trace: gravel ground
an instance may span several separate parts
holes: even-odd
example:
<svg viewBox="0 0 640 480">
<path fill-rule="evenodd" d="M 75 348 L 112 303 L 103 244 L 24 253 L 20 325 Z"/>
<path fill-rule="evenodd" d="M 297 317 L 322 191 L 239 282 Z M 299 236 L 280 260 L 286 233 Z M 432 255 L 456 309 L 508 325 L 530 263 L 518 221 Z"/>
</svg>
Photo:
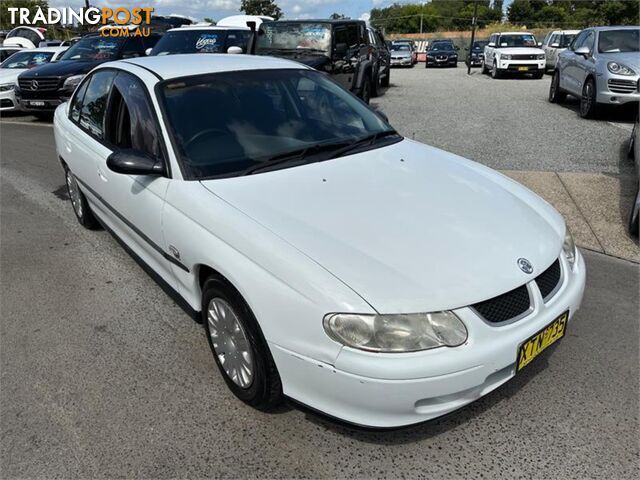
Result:
<svg viewBox="0 0 640 480">
<path fill-rule="evenodd" d="M 547 75 L 543 79 L 513 78 L 494 80 L 474 68 L 470 77 L 465 67 L 442 69 L 427 69 L 419 65 L 411 69 L 392 69 L 392 86 L 380 97 L 371 101 L 387 114 L 392 124 L 404 135 L 480 162 L 496 169 L 567 171 L 617 174 L 633 172 L 633 165 L 626 157 L 625 150 L 637 109 L 633 105 L 620 109 L 607 109 L 598 120 L 586 120 L 578 117 L 578 102 L 572 98 L 563 106 L 551 104 L 546 100 L 551 77 Z"/>
</svg>

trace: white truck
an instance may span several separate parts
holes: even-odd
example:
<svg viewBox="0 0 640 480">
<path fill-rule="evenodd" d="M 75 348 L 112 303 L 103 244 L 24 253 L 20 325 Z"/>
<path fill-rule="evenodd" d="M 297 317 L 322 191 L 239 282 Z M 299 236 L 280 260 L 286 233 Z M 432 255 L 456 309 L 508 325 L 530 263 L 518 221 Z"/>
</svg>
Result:
<svg viewBox="0 0 640 480">
<path fill-rule="evenodd" d="M 495 33 L 490 36 L 489 41 L 484 50 L 484 58 L 482 64 L 482 74 L 490 71 L 493 78 L 498 78 L 507 73 L 522 74 L 533 74 L 534 78 L 539 79 L 543 77 L 546 67 L 545 52 L 539 47 L 543 44 L 537 42 L 534 34 L 523 32 L 506 32 L 502 33 Z"/>
</svg>

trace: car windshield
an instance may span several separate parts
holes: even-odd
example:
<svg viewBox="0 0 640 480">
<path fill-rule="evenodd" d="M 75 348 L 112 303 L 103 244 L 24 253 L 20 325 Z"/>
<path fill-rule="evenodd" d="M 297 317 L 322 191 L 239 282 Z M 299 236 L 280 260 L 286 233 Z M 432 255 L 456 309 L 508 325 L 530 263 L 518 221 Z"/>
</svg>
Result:
<svg viewBox="0 0 640 480">
<path fill-rule="evenodd" d="M 501 35 L 499 38 L 499 42 L 498 47 L 537 47 L 537 42 L 535 38 L 532 34 L 511 34 L 509 35 Z"/>
<path fill-rule="evenodd" d="M 437 51 L 440 50 L 451 50 L 455 47 L 453 47 L 453 43 L 449 42 L 435 42 L 430 45 L 429 50 Z"/>
<path fill-rule="evenodd" d="M 599 33 L 598 51 L 601 53 L 637 52 L 640 50 L 640 29 L 622 29 L 618 30 L 606 30 Z"/>
<path fill-rule="evenodd" d="M 33 50 L 29 51 L 17 52 L 8 58 L 1 64 L 0 68 L 5 69 L 29 69 L 50 62 L 54 54 L 53 52 L 39 52 Z"/>
<path fill-rule="evenodd" d="M 483 50 L 487 43 L 486 41 L 481 41 L 479 42 L 474 42 L 473 45 L 472 49 L 475 50 Z"/>
<path fill-rule="evenodd" d="M 67 50 L 59 60 L 80 60 L 85 61 L 108 60 L 115 59 L 120 49 L 124 42 L 123 38 L 114 38 L 97 36 L 85 37 Z"/>
<path fill-rule="evenodd" d="M 294 69 L 265 70 L 230 72 L 184 78 L 163 82 L 160 95 L 181 163 L 188 179 L 203 179 L 236 176 L 279 168 L 285 168 L 344 155 L 359 147 L 372 148 L 401 139 L 389 125 L 357 98 L 321 73 L 312 70 Z"/>
<path fill-rule="evenodd" d="M 316 50 L 325 52 L 329 52 L 331 48 L 331 34 L 330 25 L 319 23 L 283 22 L 266 22 L 261 25 L 262 34 L 258 36 L 257 49 L 262 50 L 282 50 L 301 49 Z"/>
<path fill-rule="evenodd" d="M 391 48 L 392 51 L 410 51 L 410 46 L 406 44 L 393 44 Z"/>
<path fill-rule="evenodd" d="M 246 51 L 250 31 L 234 30 L 216 30 L 210 29 L 206 30 L 184 29 L 185 30 L 167 32 L 158 42 L 151 52 L 151 55 L 161 55 L 187 53 L 225 53 L 230 46 L 237 46 Z"/>
<path fill-rule="evenodd" d="M 577 34 L 563 34 L 561 37 L 560 44 L 560 48 L 568 48 L 573 41 Z"/>
</svg>

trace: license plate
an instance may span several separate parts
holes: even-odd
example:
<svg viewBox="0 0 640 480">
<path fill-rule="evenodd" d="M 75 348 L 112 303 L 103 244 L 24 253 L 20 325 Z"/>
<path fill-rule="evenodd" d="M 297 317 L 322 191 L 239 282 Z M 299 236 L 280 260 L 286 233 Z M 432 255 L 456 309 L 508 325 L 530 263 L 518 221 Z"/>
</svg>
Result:
<svg viewBox="0 0 640 480">
<path fill-rule="evenodd" d="M 524 66 L 520 66 L 519 68 L 518 66 L 518 71 L 528 71 L 529 69 L 529 67 Z"/>
<path fill-rule="evenodd" d="M 45 102 L 43 101 L 31 101 L 28 103 L 32 106 L 43 107 L 45 106 Z"/>
<path fill-rule="evenodd" d="M 565 336 L 569 315 L 569 311 L 566 311 L 547 326 L 532 336 L 520 345 L 517 354 L 517 370 L 518 372 L 529 364 L 546 349 Z"/>
</svg>

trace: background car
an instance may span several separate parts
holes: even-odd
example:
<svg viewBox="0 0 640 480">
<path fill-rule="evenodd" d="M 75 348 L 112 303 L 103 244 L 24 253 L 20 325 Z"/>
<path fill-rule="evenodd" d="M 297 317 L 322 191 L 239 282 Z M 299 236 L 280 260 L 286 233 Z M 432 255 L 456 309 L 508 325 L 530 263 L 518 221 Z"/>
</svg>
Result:
<svg viewBox="0 0 640 480">
<path fill-rule="evenodd" d="M 368 26 L 367 30 L 370 46 L 370 58 L 373 62 L 372 85 L 372 97 L 378 96 L 380 92 L 380 87 L 387 88 L 390 84 L 390 79 L 391 55 L 381 31 Z"/>
<path fill-rule="evenodd" d="M 392 46 L 395 45 L 408 45 L 411 52 L 412 65 L 413 64 L 414 65 L 418 63 L 418 59 L 417 48 L 415 42 L 411 40 L 396 40 L 392 41 Z"/>
<path fill-rule="evenodd" d="M 15 85 L 20 74 L 32 68 L 37 67 L 55 61 L 63 52 L 67 50 L 67 47 L 46 47 L 48 48 L 26 49 L 15 53 L 5 60 L 0 66 L 0 111 L 15 110 L 19 105 L 15 97 Z"/>
<path fill-rule="evenodd" d="M 568 49 L 560 54 L 552 79 L 549 92 L 549 101 L 555 103 L 564 101 L 566 95 L 570 94 L 580 99 L 579 113 L 584 119 L 596 116 L 599 105 L 621 105 L 631 102 L 640 102 L 640 27 L 630 26 L 628 27 L 603 27 L 589 28 L 580 32 Z"/>
<path fill-rule="evenodd" d="M 190 25 L 169 30 L 161 37 L 154 47 L 147 50 L 148 55 L 160 55 L 194 53 L 246 53 L 251 33 L 249 27 L 196 26 Z"/>
<path fill-rule="evenodd" d="M 45 32 L 46 34 L 46 29 L 39 27 L 20 26 L 11 30 L 7 35 L 3 42 L 3 46 L 9 47 L 32 48 L 37 48 L 41 42 L 46 41 Z"/>
<path fill-rule="evenodd" d="M 407 43 L 398 43 L 394 42 L 391 46 L 390 55 L 390 63 L 392 67 L 413 67 L 415 63 L 413 59 L 414 53 L 412 50 L 411 45 Z"/>
<path fill-rule="evenodd" d="M 482 65 L 482 61 L 484 57 L 484 48 L 488 42 L 487 40 L 478 40 L 474 41 L 470 51 L 469 51 L 467 59 L 467 64 L 473 67 Z"/>
<path fill-rule="evenodd" d="M 484 58 L 482 64 L 482 73 L 491 72 L 492 78 L 498 78 L 507 73 L 518 74 L 533 74 L 534 78 L 541 79 L 546 71 L 546 56 L 533 34 L 526 32 L 504 32 L 502 33 L 495 33 L 491 35 L 487 44 L 484 49 Z"/>
<path fill-rule="evenodd" d="M 370 54 L 370 45 L 365 22 L 359 20 L 343 19 L 302 20 L 272 21 L 262 23 L 257 40 L 256 54 L 285 58 L 302 63 L 332 76 L 336 81 L 368 103 L 372 95 L 374 78 L 374 63 Z"/>
<path fill-rule="evenodd" d="M 16 100 L 20 102 L 21 109 L 31 112 L 37 116 L 46 117 L 70 97 L 76 87 L 87 73 L 98 65 L 110 61 L 123 58 L 133 58 L 145 55 L 145 50 L 154 46 L 161 35 L 152 33 L 147 37 L 104 37 L 97 33 L 84 37 L 62 54 L 59 61 L 34 68 L 19 75 L 15 91 Z"/>
<path fill-rule="evenodd" d="M 434 67 L 441 67 L 446 66 L 453 67 L 457 67 L 458 59 L 458 53 L 459 47 L 455 46 L 452 40 L 446 39 L 436 39 L 431 42 L 427 48 L 426 55 L 425 68 Z"/>
<path fill-rule="evenodd" d="M 566 50 L 580 31 L 581 30 L 557 30 L 548 33 L 542 43 L 542 48 L 546 56 L 546 68 L 552 70 L 555 68 L 559 54 Z"/>
</svg>

